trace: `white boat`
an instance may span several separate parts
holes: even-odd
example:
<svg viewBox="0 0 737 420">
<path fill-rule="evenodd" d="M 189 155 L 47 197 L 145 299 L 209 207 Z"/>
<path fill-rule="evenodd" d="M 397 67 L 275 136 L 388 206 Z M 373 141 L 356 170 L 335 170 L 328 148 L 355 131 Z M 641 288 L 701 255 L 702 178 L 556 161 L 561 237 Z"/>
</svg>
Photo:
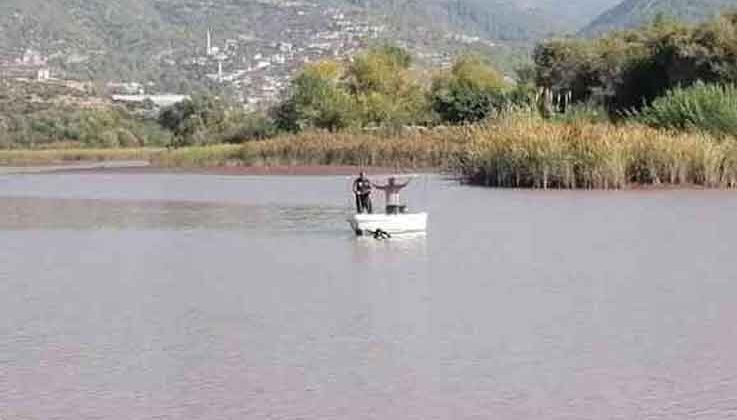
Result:
<svg viewBox="0 0 737 420">
<path fill-rule="evenodd" d="M 355 214 L 347 220 L 357 235 L 375 235 L 382 232 L 391 235 L 398 234 L 422 232 L 426 231 L 428 214 L 424 212 L 420 213 L 380 214 Z"/>
</svg>

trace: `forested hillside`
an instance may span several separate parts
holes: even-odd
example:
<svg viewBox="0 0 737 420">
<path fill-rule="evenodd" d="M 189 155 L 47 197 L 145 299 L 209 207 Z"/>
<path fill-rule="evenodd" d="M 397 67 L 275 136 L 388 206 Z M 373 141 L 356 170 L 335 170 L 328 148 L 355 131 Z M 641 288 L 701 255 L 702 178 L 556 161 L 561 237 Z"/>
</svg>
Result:
<svg viewBox="0 0 737 420">
<path fill-rule="evenodd" d="M 572 0 L 562 5 L 552 0 L 323 0 L 319 1 L 247 0 L 3 0 L 0 4 L 0 63 L 15 60 L 30 48 L 49 58 L 51 64 L 78 79 L 111 80 L 153 80 L 169 86 L 176 85 L 175 81 L 196 79 L 185 66 L 197 55 L 204 52 L 205 32 L 208 27 L 213 27 L 219 40 L 234 39 L 242 44 L 292 42 L 284 34 L 286 28 L 300 38 L 333 30 L 329 16 L 345 15 L 350 24 L 387 26 L 380 37 L 412 47 L 419 46 L 428 51 L 455 51 L 481 41 L 508 49 L 521 48 L 552 33 L 573 32 L 617 0 Z"/>
<path fill-rule="evenodd" d="M 659 15 L 666 18 L 687 21 L 697 21 L 714 17 L 721 11 L 732 8 L 737 8 L 737 0 L 625 0 L 625 1 L 604 13 L 596 19 L 581 32 L 585 35 L 594 35 L 613 30 L 637 27 L 649 22 Z"/>
</svg>

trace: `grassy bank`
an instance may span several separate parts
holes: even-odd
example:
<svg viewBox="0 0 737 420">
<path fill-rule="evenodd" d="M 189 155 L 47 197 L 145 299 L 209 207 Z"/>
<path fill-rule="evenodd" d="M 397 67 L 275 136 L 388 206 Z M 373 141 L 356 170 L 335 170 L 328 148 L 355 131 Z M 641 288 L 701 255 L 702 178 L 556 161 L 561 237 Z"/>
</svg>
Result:
<svg viewBox="0 0 737 420">
<path fill-rule="evenodd" d="M 24 150 L 0 150 L 0 165 L 15 165 L 19 166 L 61 164 L 75 162 L 85 162 L 133 160 L 149 161 L 156 155 L 162 152 L 165 149 L 157 148 L 113 148 L 95 149 L 73 148 L 64 148 L 60 149 Z"/>
</svg>

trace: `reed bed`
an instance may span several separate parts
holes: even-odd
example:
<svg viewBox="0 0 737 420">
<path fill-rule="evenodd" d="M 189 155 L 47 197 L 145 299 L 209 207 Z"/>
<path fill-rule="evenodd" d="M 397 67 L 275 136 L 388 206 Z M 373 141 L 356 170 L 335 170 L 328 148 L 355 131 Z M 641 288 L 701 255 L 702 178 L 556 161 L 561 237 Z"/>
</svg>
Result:
<svg viewBox="0 0 737 420">
<path fill-rule="evenodd" d="M 658 128 L 685 130 L 695 129 L 712 133 L 717 136 L 732 136 L 737 135 L 737 85 L 725 85 L 705 84 L 700 82 L 687 88 L 677 87 L 669 91 L 666 95 L 656 99 L 651 105 L 646 107 L 641 111 L 632 115 L 637 120 L 645 124 Z"/>
<path fill-rule="evenodd" d="M 388 136 L 364 134 L 338 133 L 310 133 L 286 137 L 269 141 L 247 143 L 243 149 L 241 157 L 243 161 L 252 164 L 292 164 L 376 166 L 411 168 L 438 168 L 446 165 L 450 158 L 460 150 L 459 137 L 437 132 L 427 132 Z"/>
<path fill-rule="evenodd" d="M 192 147 L 171 150 L 153 149 L 76 149 L 21 151 L 0 151 L 0 163 L 35 164 L 92 160 L 150 160 L 155 166 L 187 168 L 234 166 L 301 165 L 346 165 L 422 169 L 450 170 L 469 183 L 494 187 L 588 189 L 621 189 L 639 185 L 702 186 L 712 188 L 737 188 L 737 139 L 694 132 L 670 131 L 639 125 L 617 125 L 584 121 L 564 122 L 547 121 L 531 115 L 516 115 L 493 123 L 464 127 L 416 131 L 394 135 L 385 134 L 309 132 L 296 135 L 286 135 L 269 140 L 247 142 L 241 145 L 220 145 Z"/>
<path fill-rule="evenodd" d="M 156 155 L 162 152 L 162 148 L 117 148 L 95 149 L 71 148 L 60 148 L 58 149 L 24 150 L 0 150 L 0 164 L 5 165 L 37 165 L 60 164 L 74 162 L 81 162 L 134 160 L 149 161 Z"/>
<path fill-rule="evenodd" d="M 713 188 L 737 188 L 737 141 L 732 138 L 717 138 L 701 133 L 689 133 L 660 130 L 637 125 L 625 125 L 621 126 L 583 122 L 577 123 L 553 123 L 534 118 L 515 118 L 467 130 L 466 148 L 455 158 L 454 169 L 469 183 L 497 187 L 527 188 L 604 189 L 620 189 L 635 185 L 698 185 Z"/>
<path fill-rule="evenodd" d="M 210 145 L 208 146 L 194 146 L 168 150 L 159 154 L 152 156 L 151 163 L 156 166 L 168 168 L 193 168 L 225 166 L 233 164 L 241 164 L 239 156 L 242 146 L 236 145 Z"/>
<path fill-rule="evenodd" d="M 460 151 L 463 136 L 449 134 L 449 132 L 420 132 L 391 136 L 356 133 L 309 132 L 296 135 L 287 135 L 268 140 L 247 142 L 240 146 L 226 145 L 184 148 L 163 153 L 154 158 L 153 163 L 165 167 L 241 166 L 296 165 L 335 165 L 376 166 L 404 168 L 441 168 L 446 166 L 450 159 Z"/>
</svg>

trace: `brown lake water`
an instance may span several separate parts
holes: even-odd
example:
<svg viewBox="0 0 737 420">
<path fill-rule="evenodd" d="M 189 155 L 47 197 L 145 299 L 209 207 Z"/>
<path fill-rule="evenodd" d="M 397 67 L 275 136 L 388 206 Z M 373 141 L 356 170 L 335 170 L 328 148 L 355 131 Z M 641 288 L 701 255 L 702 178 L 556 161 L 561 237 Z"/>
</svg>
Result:
<svg viewBox="0 0 737 420">
<path fill-rule="evenodd" d="M 405 195 L 411 206 L 431 213 L 427 236 L 385 241 L 354 238 L 345 222 L 351 204 L 348 177 L 231 177 L 177 174 L 84 174 L 0 175 L 0 419 L 705 419 L 737 419 L 737 192 L 704 191 L 564 192 L 505 191 L 466 187 L 440 177 L 418 177 Z"/>
</svg>

